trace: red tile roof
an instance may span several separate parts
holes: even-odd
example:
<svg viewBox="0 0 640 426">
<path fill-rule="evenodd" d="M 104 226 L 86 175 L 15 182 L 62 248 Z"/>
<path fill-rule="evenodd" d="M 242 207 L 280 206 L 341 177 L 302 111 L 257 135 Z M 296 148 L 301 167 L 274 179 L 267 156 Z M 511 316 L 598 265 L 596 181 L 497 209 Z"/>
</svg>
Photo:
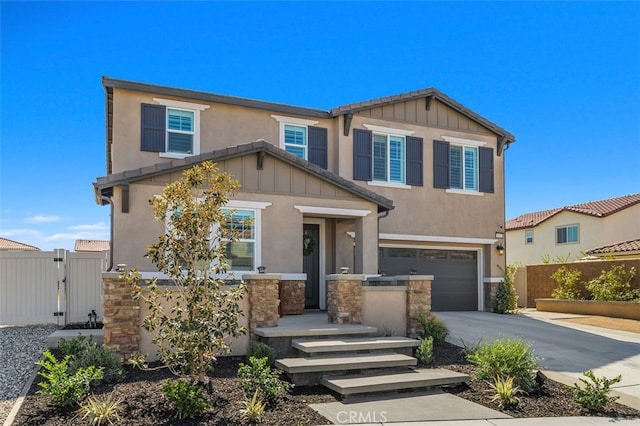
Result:
<svg viewBox="0 0 640 426">
<path fill-rule="evenodd" d="M 570 211 L 597 217 L 605 217 L 640 203 L 640 193 L 631 195 L 584 203 L 559 208 L 524 214 L 506 222 L 506 230 L 514 230 L 534 227 L 558 213 L 562 211 Z"/>
<path fill-rule="evenodd" d="M 587 254 L 600 254 L 615 253 L 640 251 L 640 238 L 603 246 L 594 248 L 586 251 Z"/>
<path fill-rule="evenodd" d="M 40 251 L 40 249 L 34 246 L 29 245 L 0 237 L 0 251 Z"/>
<path fill-rule="evenodd" d="M 82 240 L 80 239 L 75 241 L 75 252 L 95 252 L 108 251 L 110 248 L 110 242 L 102 240 Z"/>
</svg>

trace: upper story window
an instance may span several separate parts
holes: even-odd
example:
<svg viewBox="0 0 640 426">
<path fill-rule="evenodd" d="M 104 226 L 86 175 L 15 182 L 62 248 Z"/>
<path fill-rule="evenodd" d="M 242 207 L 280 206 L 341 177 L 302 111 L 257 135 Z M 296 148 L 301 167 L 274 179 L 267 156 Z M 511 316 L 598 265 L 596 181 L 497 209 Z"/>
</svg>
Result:
<svg viewBox="0 0 640 426">
<path fill-rule="evenodd" d="M 579 242 L 579 225 L 575 224 L 576 225 L 571 225 L 559 227 L 556 228 L 556 244 L 560 244 L 575 243 Z"/>
<path fill-rule="evenodd" d="M 160 157 L 179 158 L 200 154 L 200 112 L 207 109 L 209 105 L 198 104 L 158 98 L 154 98 L 155 104 L 142 104 L 141 119 L 141 150 L 160 153 Z"/>
<path fill-rule="evenodd" d="M 363 124 L 369 130 L 353 129 L 353 179 L 368 181 L 370 185 L 392 186 L 398 188 L 409 188 L 413 185 L 421 186 L 423 182 L 423 139 L 411 136 L 416 132 L 402 129 L 396 129 L 375 125 Z"/>
<path fill-rule="evenodd" d="M 302 159 L 326 169 L 328 166 L 328 133 L 326 128 L 316 127 L 319 121 L 275 115 L 270 115 L 280 124 L 279 133 L 279 144 L 280 148 Z"/>
<path fill-rule="evenodd" d="M 525 244 L 533 244 L 534 242 L 534 231 L 532 230 L 526 230 L 525 233 Z"/>
<path fill-rule="evenodd" d="M 494 167 L 493 148 L 484 147 L 485 142 L 449 136 L 441 136 L 445 141 L 434 140 L 434 187 L 445 189 L 449 192 L 477 195 L 494 192 Z"/>
</svg>

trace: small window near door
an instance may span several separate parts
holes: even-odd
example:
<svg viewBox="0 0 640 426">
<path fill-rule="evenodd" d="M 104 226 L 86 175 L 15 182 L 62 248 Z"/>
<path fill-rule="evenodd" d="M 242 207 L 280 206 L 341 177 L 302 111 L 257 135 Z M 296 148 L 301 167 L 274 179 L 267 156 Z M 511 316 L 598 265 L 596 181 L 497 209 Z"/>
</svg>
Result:
<svg viewBox="0 0 640 426">
<path fill-rule="evenodd" d="M 388 255 L 392 258 L 416 258 L 416 251 L 415 249 L 407 248 L 389 248 Z"/>
<path fill-rule="evenodd" d="M 440 259 L 447 259 L 447 252 L 446 250 L 442 250 L 424 249 L 425 250 L 420 250 L 420 258 L 423 259 L 435 260 Z"/>
<path fill-rule="evenodd" d="M 451 251 L 450 254 L 452 260 L 476 260 L 477 254 L 477 252 L 473 251 Z"/>
</svg>

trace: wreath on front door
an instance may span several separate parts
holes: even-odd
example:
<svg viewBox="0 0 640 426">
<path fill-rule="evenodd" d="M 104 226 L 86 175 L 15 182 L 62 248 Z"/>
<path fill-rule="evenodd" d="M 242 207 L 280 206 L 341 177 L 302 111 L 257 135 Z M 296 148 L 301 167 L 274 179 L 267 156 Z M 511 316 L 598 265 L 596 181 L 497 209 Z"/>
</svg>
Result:
<svg viewBox="0 0 640 426">
<path fill-rule="evenodd" d="M 312 235 L 308 234 L 304 234 L 303 237 L 303 256 L 307 256 L 311 254 L 315 251 L 316 243 Z"/>
</svg>

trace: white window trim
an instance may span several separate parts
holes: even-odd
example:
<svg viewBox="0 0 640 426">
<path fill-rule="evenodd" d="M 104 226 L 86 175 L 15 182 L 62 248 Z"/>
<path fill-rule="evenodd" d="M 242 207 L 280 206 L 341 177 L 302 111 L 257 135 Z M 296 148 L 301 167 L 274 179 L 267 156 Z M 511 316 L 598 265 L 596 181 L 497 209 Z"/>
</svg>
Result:
<svg viewBox="0 0 640 426">
<path fill-rule="evenodd" d="M 313 120 L 291 117 L 276 115 L 271 114 L 271 117 L 279 122 L 279 146 L 282 150 L 286 150 L 285 139 L 285 125 L 289 125 L 307 127 L 307 138 L 306 143 L 304 147 L 305 156 L 304 160 L 308 160 L 308 127 L 318 124 L 318 120 Z"/>
<path fill-rule="evenodd" d="M 554 240 L 555 238 L 555 244 L 560 246 L 564 245 L 575 244 L 579 244 L 581 235 L 580 229 L 580 225 L 579 223 L 575 223 L 573 224 L 563 225 L 555 227 Z M 573 227 L 577 227 L 578 234 L 578 238 L 577 241 L 568 241 L 563 243 L 559 243 L 557 240 L 557 230 L 561 228 L 566 228 Z M 567 238 L 568 236 L 568 230 L 567 232 Z"/>
<path fill-rule="evenodd" d="M 210 105 L 193 103 L 160 98 L 153 98 L 154 101 L 159 104 L 169 108 L 189 111 L 194 113 L 193 151 L 191 154 L 185 154 L 169 152 L 160 152 L 158 156 L 165 158 L 180 159 L 195 155 L 200 155 L 200 112 L 210 108 Z M 165 129 L 165 133 L 169 130 Z M 168 122 L 165 126 L 168 127 Z M 168 139 L 167 141 L 164 143 L 168 143 Z"/>
<path fill-rule="evenodd" d="M 411 136 L 415 134 L 415 131 L 387 127 L 370 124 L 365 124 L 362 125 L 369 130 L 375 133 L 381 133 L 390 135 L 403 136 Z"/>
<path fill-rule="evenodd" d="M 449 188 L 445 190 L 445 192 L 455 194 L 467 195 L 478 196 L 484 196 L 484 193 L 479 191 L 473 190 L 464 190 L 452 188 Z"/>
<path fill-rule="evenodd" d="M 526 245 L 533 245 L 535 240 L 534 234 L 534 230 L 530 229 L 528 229 L 524 231 L 525 246 Z M 528 242 L 527 239 L 527 233 L 530 232 L 531 232 L 531 242 Z"/>
<path fill-rule="evenodd" d="M 488 145 L 487 143 L 482 141 L 476 140 L 457 137 L 444 135 L 441 135 L 441 137 L 444 141 L 452 143 L 456 145 L 464 145 L 480 147 Z"/>
<path fill-rule="evenodd" d="M 479 152 L 476 145 L 467 145 L 456 143 L 451 143 L 451 145 L 462 148 L 462 156 L 461 160 L 462 172 L 462 182 L 464 187 L 465 181 L 466 170 L 465 163 L 465 147 L 476 148 L 476 181 L 478 189 L 471 189 L 447 188 L 445 192 L 458 194 L 473 195 L 483 196 L 485 194 L 479 191 L 480 184 L 479 179 Z M 449 153 L 449 166 L 451 162 L 451 157 Z"/>
<path fill-rule="evenodd" d="M 402 183 L 394 182 L 383 181 L 380 181 L 374 180 L 376 181 L 367 181 L 367 185 L 373 186 L 384 187 L 394 188 L 401 189 L 411 189 L 412 187 L 413 186 Z"/>
</svg>

